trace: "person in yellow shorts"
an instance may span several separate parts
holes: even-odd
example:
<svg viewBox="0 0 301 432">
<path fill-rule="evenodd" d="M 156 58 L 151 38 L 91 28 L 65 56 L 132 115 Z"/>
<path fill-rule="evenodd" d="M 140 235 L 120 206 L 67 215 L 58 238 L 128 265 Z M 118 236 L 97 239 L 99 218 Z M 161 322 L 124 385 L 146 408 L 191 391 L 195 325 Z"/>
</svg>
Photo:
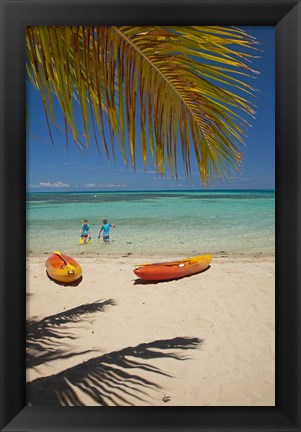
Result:
<svg viewBox="0 0 301 432">
<path fill-rule="evenodd" d="M 91 238 L 90 235 L 90 225 L 88 224 L 88 220 L 84 219 L 86 220 L 83 220 L 83 225 L 82 223 L 80 234 L 81 232 L 81 237 L 84 245 L 85 244 L 86 244 L 89 239 L 89 242 Z"/>
</svg>

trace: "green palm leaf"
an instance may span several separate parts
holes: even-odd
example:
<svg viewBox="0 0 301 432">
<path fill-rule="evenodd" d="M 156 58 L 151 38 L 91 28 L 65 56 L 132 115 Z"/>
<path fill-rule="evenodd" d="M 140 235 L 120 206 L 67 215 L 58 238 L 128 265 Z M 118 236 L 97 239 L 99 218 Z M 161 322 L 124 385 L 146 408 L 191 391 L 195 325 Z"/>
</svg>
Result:
<svg viewBox="0 0 301 432">
<path fill-rule="evenodd" d="M 41 93 L 49 131 L 52 139 L 50 124 L 55 124 L 53 109 L 53 97 L 57 98 L 64 117 L 65 132 L 67 139 L 69 129 L 78 145 L 89 145 L 92 130 L 97 146 L 100 138 L 107 158 L 114 154 L 117 140 L 126 165 L 130 157 L 132 168 L 136 166 L 137 141 L 140 146 L 144 168 L 151 159 L 158 173 L 162 175 L 167 164 L 171 176 L 177 176 L 177 163 L 178 143 L 180 146 L 186 174 L 190 176 L 192 151 L 196 158 L 201 179 L 205 185 L 214 176 L 224 177 L 240 169 L 241 161 L 240 147 L 248 124 L 245 116 L 254 116 L 254 109 L 248 98 L 256 92 L 248 83 L 248 78 L 256 73 L 250 66 L 250 60 L 253 56 L 255 41 L 242 30 L 231 27 L 207 27 L 185 26 L 180 27 L 138 26 L 80 27 L 28 27 L 26 35 L 27 61 L 27 71 L 30 81 Z M 73 103 L 76 99 L 80 105 L 85 142 L 80 139 L 80 130 L 75 122 Z M 107 142 L 106 131 L 109 127 L 111 149 Z"/>
</svg>

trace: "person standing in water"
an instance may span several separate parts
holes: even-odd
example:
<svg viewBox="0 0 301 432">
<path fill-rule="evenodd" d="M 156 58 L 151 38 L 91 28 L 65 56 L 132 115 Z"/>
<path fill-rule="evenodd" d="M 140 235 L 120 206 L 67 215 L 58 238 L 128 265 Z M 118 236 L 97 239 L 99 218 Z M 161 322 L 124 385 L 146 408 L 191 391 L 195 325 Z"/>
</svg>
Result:
<svg viewBox="0 0 301 432">
<path fill-rule="evenodd" d="M 107 219 L 103 219 L 103 223 L 99 232 L 98 238 L 99 240 L 101 232 L 103 232 L 103 239 L 104 243 L 109 243 L 110 239 L 110 229 L 111 227 L 115 228 L 115 224 L 112 224 L 108 223 Z"/>
<path fill-rule="evenodd" d="M 80 234 L 81 232 L 81 238 L 84 244 L 86 244 L 88 239 L 90 240 L 91 239 L 90 234 L 90 227 L 88 223 L 88 220 L 83 220 L 83 225 L 82 223 Z"/>
</svg>

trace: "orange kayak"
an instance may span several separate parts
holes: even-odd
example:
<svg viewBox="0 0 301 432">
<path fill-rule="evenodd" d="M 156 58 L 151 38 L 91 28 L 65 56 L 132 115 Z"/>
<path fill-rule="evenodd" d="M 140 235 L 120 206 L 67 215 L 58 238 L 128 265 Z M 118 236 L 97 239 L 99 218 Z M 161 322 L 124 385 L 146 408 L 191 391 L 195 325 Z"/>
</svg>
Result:
<svg viewBox="0 0 301 432">
<path fill-rule="evenodd" d="M 145 280 L 154 281 L 159 281 L 175 279 L 195 274 L 200 272 L 208 268 L 210 264 L 212 259 L 212 255 L 207 254 L 194 257 L 182 259 L 182 260 L 170 262 L 154 263 L 145 264 L 136 266 L 133 271 L 140 278 Z"/>
<path fill-rule="evenodd" d="M 82 274 L 82 270 L 80 265 L 72 258 L 64 254 L 63 255 L 60 251 L 56 251 L 47 259 L 45 264 L 48 275 L 53 279 L 60 282 L 69 283 L 73 282 L 80 278 Z"/>
</svg>

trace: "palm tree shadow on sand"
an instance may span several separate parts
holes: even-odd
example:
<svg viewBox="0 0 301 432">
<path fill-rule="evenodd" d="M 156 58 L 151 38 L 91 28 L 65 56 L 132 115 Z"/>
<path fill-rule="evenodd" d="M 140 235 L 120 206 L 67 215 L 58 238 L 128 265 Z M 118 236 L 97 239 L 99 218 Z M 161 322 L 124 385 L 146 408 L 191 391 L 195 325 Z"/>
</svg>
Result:
<svg viewBox="0 0 301 432">
<path fill-rule="evenodd" d="M 34 406 L 87 406 L 83 399 L 87 397 L 95 403 L 102 406 L 135 405 L 140 402 L 151 404 L 149 395 L 150 391 L 160 391 L 161 387 L 151 379 L 151 375 L 161 375 L 172 378 L 172 375 L 156 366 L 152 365 L 150 361 L 155 359 L 166 358 L 182 361 L 190 358 L 182 352 L 198 348 L 204 342 L 199 338 L 177 337 L 172 339 L 154 341 L 112 352 L 89 360 L 51 376 L 34 380 L 27 385 L 27 396 L 28 404 Z"/>
<path fill-rule="evenodd" d="M 152 281 L 141 279 L 139 278 L 134 281 L 134 285 L 155 285 L 165 283 L 169 283 L 173 281 L 178 280 L 187 279 L 197 275 L 201 273 L 203 273 L 207 271 L 211 268 L 210 264 L 206 269 L 202 270 L 191 275 L 187 275 L 180 278 L 177 278 L 168 280 L 156 281 Z"/>
<path fill-rule="evenodd" d="M 38 321 L 32 320 L 27 320 L 26 325 L 26 364 L 27 368 L 37 366 L 43 363 L 62 358 L 71 357 L 78 354 L 83 354 L 83 352 L 79 353 L 74 353 L 71 349 L 72 347 L 61 340 L 66 339 L 72 340 L 76 339 L 72 332 L 72 326 L 68 324 L 74 324 L 85 320 L 84 316 L 95 313 L 106 311 L 109 306 L 117 305 L 114 300 L 110 299 L 102 301 L 97 301 L 79 306 L 44 318 Z M 64 349 L 61 348 L 64 344 Z M 85 351 L 85 353 L 92 351 Z"/>
</svg>

